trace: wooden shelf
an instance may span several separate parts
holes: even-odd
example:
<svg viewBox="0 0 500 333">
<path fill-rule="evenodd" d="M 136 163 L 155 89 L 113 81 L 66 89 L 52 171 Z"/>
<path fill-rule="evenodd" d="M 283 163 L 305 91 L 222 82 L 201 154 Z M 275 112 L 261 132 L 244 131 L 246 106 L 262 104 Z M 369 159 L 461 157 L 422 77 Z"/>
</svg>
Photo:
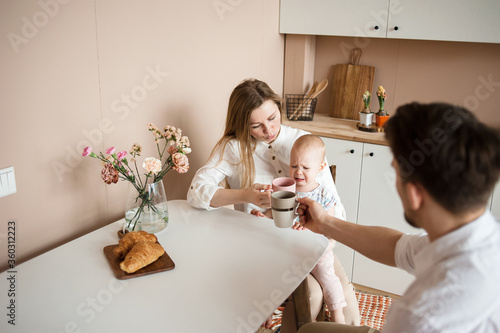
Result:
<svg viewBox="0 0 500 333">
<path fill-rule="evenodd" d="M 307 131 L 315 135 L 332 138 L 368 143 L 383 145 L 388 145 L 383 132 L 366 132 L 358 130 L 356 125 L 359 121 L 338 118 L 334 118 L 324 114 L 315 114 L 313 121 L 290 121 L 284 117 L 283 124 L 290 127 L 302 129 Z"/>
</svg>

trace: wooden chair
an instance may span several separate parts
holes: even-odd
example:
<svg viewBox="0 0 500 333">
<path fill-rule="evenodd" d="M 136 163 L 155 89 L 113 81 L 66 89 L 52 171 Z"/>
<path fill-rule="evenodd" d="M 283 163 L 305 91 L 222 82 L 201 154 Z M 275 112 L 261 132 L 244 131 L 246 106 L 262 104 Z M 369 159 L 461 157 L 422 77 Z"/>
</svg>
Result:
<svg viewBox="0 0 500 333">
<path fill-rule="evenodd" d="M 314 320 L 319 321 L 325 321 L 325 304 L 321 287 L 315 278 L 310 273 L 301 283 L 293 293 L 286 303 L 282 318 L 281 333 L 295 333 L 301 326 Z M 344 309 L 344 314 L 347 324 L 360 326 L 360 317 L 359 308 L 353 285 L 349 280 L 341 263 L 335 254 L 334 263 L 334 269 L 341 282 L 346 300 L 347 305 Z M 336 166 L 333 165 L 329 167 L 335 182 L 336 177 Z"/>
</svg>

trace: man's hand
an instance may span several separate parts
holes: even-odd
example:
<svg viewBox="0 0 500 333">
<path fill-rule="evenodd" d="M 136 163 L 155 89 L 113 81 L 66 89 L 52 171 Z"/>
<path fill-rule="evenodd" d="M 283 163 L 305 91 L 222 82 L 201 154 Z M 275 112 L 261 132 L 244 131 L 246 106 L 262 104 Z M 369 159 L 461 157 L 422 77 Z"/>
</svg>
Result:
<svg viewBox="0 0 500 333">
<path fill-rule="evenodd" d="M 299 220 L 302 226 L 314 232 L 318 233 L 322 233 L 322 227 L 326 220 L 328 215 L 320 204 L 309 198 L 306 197 L 302 198 L 297 198 L 297 200 L 300 204 L 298 210 L 299 216 Z"/>
<path fill-rule="evenodd" d="M 295 222 L 292 228 L 295 230 L 305 230 L 308 228 L 303 227 L 299 222 Z"/>
</svg>

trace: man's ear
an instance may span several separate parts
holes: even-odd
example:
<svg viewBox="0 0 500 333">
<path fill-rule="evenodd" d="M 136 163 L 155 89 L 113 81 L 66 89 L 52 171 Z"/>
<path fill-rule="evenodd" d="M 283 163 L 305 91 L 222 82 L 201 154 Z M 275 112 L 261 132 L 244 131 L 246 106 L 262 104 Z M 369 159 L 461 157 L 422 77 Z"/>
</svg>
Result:
<svg viewBox="0 0 500 333">
<path fill-rule="evenodd" d="M 411 210 L 417 210 L 422 206 L 424 199 L 424 194 L 425 196 L 424 190 L 421 184 L 414 182 L 407 182 L 404 186 L 407 193 L 407 197 L 410 205 Z"/>
</svg>

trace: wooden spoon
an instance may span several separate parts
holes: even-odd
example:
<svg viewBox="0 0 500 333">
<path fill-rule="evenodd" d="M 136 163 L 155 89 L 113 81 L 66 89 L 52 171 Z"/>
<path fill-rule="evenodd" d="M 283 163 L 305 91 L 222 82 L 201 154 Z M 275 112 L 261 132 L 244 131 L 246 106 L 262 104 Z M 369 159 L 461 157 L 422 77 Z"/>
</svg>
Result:
<svg viewBox="0 0 500 333">
<path fill-rule="evenodd" d="M 294 112 L 291 118 L 291 120 L 297 120 L 302 114 L 304 110 L 309 104 L 311 99 L 312 99 L 316 98 L 319 94 L 325 90 L 328 84 L 328 80 L 326 79 L 317 84 L 315 88 L 313 84 L 314 91 L 313 89 L 306 95 L 305 99 L 302 104 L 301 103 Z"/>
<path fill-rule="evenodd" d="M 328 80 L 326 79 L 322 81 L 317 85 L 317 86 L 314 93 L 312 94 L 310 98 L 314 98 L 318 96 L 320 93 L 324 91 L 328 84 Z"/>
<path fill-rule="evenodd" d="M 312 86 L 308 93 L 306 94 L 305 99 L 310 98 L 310 97 L 315 91 L 319 83 L 318 81 L 315 81 Z"/>
</svg>

